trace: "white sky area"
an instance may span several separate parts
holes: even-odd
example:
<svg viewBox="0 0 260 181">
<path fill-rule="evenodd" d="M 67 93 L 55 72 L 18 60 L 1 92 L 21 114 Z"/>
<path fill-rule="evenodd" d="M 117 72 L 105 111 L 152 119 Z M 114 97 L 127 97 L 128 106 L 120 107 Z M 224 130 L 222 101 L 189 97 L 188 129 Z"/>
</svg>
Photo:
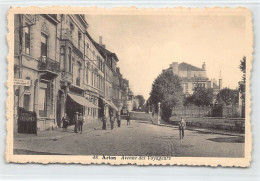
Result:
<svg viewBox="0 0 260 181">
<path fill-rule="evenodd" d="M 201 68 L 203 61 L 206 65 L 207 75 L 209 79 L 219 79 L 220 71 L 223 79 L 223 87 L 236 88 L 241 78 L 242 74 L 238 68 L 241 60 L 246 54 L 245 27 L 245 17 L 241 16 L 209 16 L 202 15 L 198 16 L 192 15 L 121 15 L 87 15 L 86 19 L 89 25 L 88 31 L 95 41 L 99 43 L 99 36 L 103 36 L 103 42 L 108 50 L 116 53 L 119 59 L 118 65 L 124 78 L 128 79 L 131 87 L 135 95 L 140 94 L 147 99 L 149 95 L 153 81 L 162 71 L 162 69 L 168 68 L 172 62 L 185 62 Z"/>
</svg>

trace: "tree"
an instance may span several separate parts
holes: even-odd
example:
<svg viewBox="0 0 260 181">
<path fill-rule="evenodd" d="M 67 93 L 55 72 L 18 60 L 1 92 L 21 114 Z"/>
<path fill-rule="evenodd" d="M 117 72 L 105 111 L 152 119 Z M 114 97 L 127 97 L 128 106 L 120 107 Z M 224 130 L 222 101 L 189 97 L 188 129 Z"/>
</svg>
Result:
<svg viewBox="0 0 260 181">
<path fill-rule="evenodd" d="M 221 90 L 220 91 L 217 95 L 217 100 L 220 104 L 229 105 L 233 105 L 237 103 L 238 101 L 236 93 L 236 91 L 228 88 L 225 88 Z"/>
<path fill-rule="evenodd" d="M 245 88 L 246 84 L 246 57 L 243 57 L 242 61 L 241 59 L 240 61 L 240 65 L 239 67 L 242 72 L 243 72 L 242 81 L 239 82 L 239 92 L 241 93 L 241 97 L 240 97 L 242 100 L 242 117 L 245 117 L 245 100 L 246 102 L 245 98 L 246 99 L 245 95 L 246 87 Z"/>
<path fill-rule="evenodd" d="M 184 105 L 190 105 L 203 106 L 207 106 L 212 104 L 214 94 L 213 93 L 213 89 L 209 88 L 201 87 L 196 87 L 195 90 L 192 95 L 187 97 L 184 102 Z"/>
<path fill-rule="evenodd" d="M 177 106 L 181 106 L 183 102 L 182 93 L 182 87 L 178 76 L 173 74 L 172 71 L 164 71 L 154 80 L 150 94 L 150 103 L 154 105 L 156 113 L 157 111 L 158 113 L 158 105 L 159 101 L 161 103 L 162 113 L 162 118 L 166 120 L 170 118 L 172 112 L 172 108 Z"/>
<path fill-rule="evenodd" d="M 243 103 L 245 103 L 245 91 L 246 75 L 246 57 L 243 57 L 242 61 L 241 59 L 240 61 L 240 65 L 239 67 L 242 72 L 243 72 L 242 81 L 239 82 L 239 90 L 241 94 L 241 98 Z"/>
<path fill-rule="evenodd" d="M 137 105 L 135 101 L 133 101 L 133 111 L 136 111 L 137 109 Z"/>
<path fill-rule="evenodd" d="M 142 96 L 144 95 L 138 95 L 134 97 L 137 98 L 139 102 L 139 106 L 143 107 L 142 106 L 144 105 L 145 101 L 144 97 Z"/>
</svg>

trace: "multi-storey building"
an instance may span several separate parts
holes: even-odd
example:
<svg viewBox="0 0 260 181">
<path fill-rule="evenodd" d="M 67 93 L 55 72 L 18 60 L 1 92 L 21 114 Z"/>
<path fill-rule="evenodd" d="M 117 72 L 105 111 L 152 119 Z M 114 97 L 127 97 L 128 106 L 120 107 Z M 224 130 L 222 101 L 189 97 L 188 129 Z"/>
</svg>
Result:
<svg viewBox="0 0 260 181">
<path fill-rule="evenodd" d="M 58 28 L 59 21 L 56 15 L 35 15 L 17 14 L 14 18 L 14 25 L 15 29 L 14 36 L 14 78 L 21 79 L 26 79 L 30 80 L 30 86 L 14 86 L 15 93 L 14 102 L 15 121 L 17 117 L 17 107 L 21 107 L 29 111 L 35 111 L 38 118 L 38 126 L 44 129 L 47 124 L 50 127 L 56 124 L 56 100 L 57 80 L 60 70 L 59 53 L 57 45 L 59 41 Z"/>
<path fill-rule="evenodd" d="M 93 40 L 87 31 L 88 25 L 84 15 L 61 14 L 57 15 L 51 14 L 43 15 L 15 15 L 15 27 L 14 72 L 14 78 L 31 80 L 30 86 L 14 86 L 15 93 L 14 100 L 15 120 L 17 120 L 17 108 L 21 107 L 29 111 L 35 111 L 38 119 L 38 129 L 43 130 L 55 127 L 60 127 L 62 118 L 65 113 L 69 116 L 72 125 L 75 112 L 82 112 L 86 121 L 96 121 L 104 114 L 108 117 L 110 112 L 119 111 L 121 104 L 119 102 L 128 97 L 123 97 L 125 88 L 122 88 L 120 81 L 122 82 L 122 76 L 116 66 L 118 59 L 115 53 L 108 51 L 102 43 L 102 38 L 98 44 Z"/>
</svg>

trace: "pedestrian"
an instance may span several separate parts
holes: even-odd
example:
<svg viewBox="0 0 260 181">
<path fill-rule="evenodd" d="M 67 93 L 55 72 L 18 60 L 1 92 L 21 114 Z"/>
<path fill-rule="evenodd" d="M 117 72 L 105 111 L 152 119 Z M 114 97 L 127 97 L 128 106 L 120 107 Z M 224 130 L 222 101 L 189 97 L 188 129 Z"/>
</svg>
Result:
<svg viewBox="0 0 260 181">
<path fill-rule="evenodd" d="M 111 111 L 110 118 L 111 130 L 114 128 L 114 118 L 115 120 L 113 113 Z"/>
<path fill-rule="evenodd" d="M 63 127 L 63 131 L 67 131 L 68 123 L 68 118 L 66 112 L 62 118 Z"/>
<path fill-rule="evenodd" d="M 74 118 L 74 125 L 75 123 L 74 132 L 77 133 L 78 131 L 79 120 L 79 116 L 78 112 L 76 112 Z"/>
<path fill-rule="evenodd" d="M 117 122 L 119 128 L 121 125 L 121 117 L 119 112 L 117 112 Z"/>
<path fill-rule="evenodd" d="M 184 137 L 184 131 L 186 127 L 186 124 L 183 118 L 181 118 L 179 122 L 179 131 L 180 139 L 183 139 Z"/>
<path fill-rule="evenodd" d="M 103 124 L 102 129 L 105 130 L 106 130 L 106 122 L 107 122 L 105 114 L 103 114 L 102 119 Z"/>
<path fill-rule="evenodd" d="M 128 110 L 127 115 L 127 125 L 130 125 L 130 114 Z"/>
<path fill-rule="evenodd" d="M 82 134 L 83 120 L 83 118 L 82 113 L 79 113 L 79 123 L 78 121 L 79 125 L 79 130 L 80 134 Z"/>
</svg>

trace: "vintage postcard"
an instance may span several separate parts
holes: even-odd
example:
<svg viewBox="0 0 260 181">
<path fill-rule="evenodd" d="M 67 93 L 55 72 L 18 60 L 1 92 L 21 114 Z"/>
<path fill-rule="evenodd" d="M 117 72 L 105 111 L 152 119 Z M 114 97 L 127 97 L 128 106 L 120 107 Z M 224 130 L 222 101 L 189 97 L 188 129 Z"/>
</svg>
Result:
<svg viewBox="0 0 260 181">
<path fill-rule="evenodd" d="M 253 57 L 253 31 L 251 11 L 245 8 L 171 8 L 159 9 L 117 8 L 108 9 L 93 7 L 11 7 L 8 13 L 8 31 L 7 40 L 9 45 L 7 85 L 8 89 L 7 110 L 7 125 L 6 162 L 23 163 L 66 163 L 122 165 L 126 164 L 147 165 L 193 165 L 235 167 L 250 167 L 252 144 L 252 137 L 250 123 L 250 79 Z"/>
</svg>

